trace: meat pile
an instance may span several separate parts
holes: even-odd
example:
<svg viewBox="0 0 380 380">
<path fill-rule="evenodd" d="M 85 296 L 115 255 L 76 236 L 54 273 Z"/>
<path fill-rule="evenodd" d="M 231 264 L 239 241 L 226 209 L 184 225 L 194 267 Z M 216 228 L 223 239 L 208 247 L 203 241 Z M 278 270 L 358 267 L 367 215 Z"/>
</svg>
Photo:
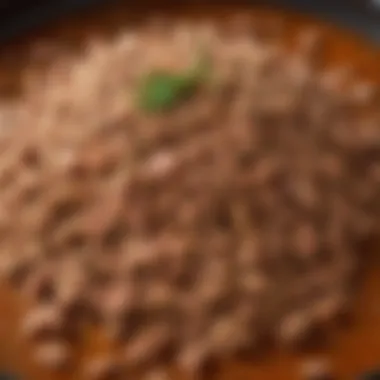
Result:
<svg viewBox="0 0 380 380">
<path fill-rule="evenodd" d="M 154 23 L 121 32 L 109 41 L 94 37 L 82 54 L 61 53 L 47 69 L 40 71 L 33 65 L 23 73 L 24 92 L 21 98 L 1 105 L 0 216 L 1 276 L 27 296 L 32 307 L 21 325 L 26 337 L 36 343 L 35 358 L 48 367 L 61 367 L 70 361 L 70 341 L 81 333 L 84 324 L 97 323 L 126 349 L 120 365 L 130 368 L 149 368 L 172 360 L 191 374 L 199 374 L 208 360 L 224 358 L 256 347 L 265 339 L 289 346 L 303 342 L 316 331 L 321 331 L 348 309 L 355 271 L 364 253 L 356 250 L 359 242 L 376 232 L 380 208 L 380 118 L 376 88 L 357 80 L 342 69 L 318 70 L 314 65 L 317 48 L 303 36 L 299 49 L 290 54 L 275 44 L 265 43 L 244 32 L 224 34 L 211 21 L 201 25 L 194 21 L 166 28 Z M 192 99 L 169 112 L 149 116 L 135 107 L 134 98 L 140 76 L 154 67 L 179 68 L 189 64 L 200 40 L 207 44 L 213 63 L 212 79 Z M 90 378 L 107 370 L 105 362 L 91 366 Z"/>
</svg>

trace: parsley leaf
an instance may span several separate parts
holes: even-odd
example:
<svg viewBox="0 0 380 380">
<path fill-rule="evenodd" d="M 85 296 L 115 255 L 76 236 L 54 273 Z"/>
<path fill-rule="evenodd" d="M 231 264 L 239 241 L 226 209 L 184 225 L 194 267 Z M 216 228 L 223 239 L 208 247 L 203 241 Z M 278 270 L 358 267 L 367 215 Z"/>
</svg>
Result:
<svg viewBox="0 0 380 380">
<path fill-rule="evenodd" d="M 206 53 L 201 53 L 197 61 L 194 66 L 183 72 L 178 73 L 174 73 L 162 71 L 152 71 L 145 77 L 139 89 L 138 96 L 138 107 L 147 112 L 159 112 L 171 109 L 180 103 L 186 100 L 193 95 L 210 74 L 211 68 L 209 57 Z"/>
</svg>

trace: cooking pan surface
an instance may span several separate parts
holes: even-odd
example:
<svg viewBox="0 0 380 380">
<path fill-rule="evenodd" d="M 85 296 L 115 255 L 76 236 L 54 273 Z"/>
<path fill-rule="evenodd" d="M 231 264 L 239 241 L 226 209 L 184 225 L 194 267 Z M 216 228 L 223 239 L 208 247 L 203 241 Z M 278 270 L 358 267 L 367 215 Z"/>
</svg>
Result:
<svg viewBox="0 0 380 380">
<path fill-rule="evenodd" d="M 376 0 L 352 0 L 348 1 L 340 0 L 333 1 L 325 0 L 310 1 L 300 0 L 259 0 L 259 2 L 272 8 L 280 7 L 281 8 L 313 15 L 365 35 L 368 38 L 378 42 L 380 41 L 380 1 Z M 34 28 L 44 25 L 73 12 L 85 12 L 87 10 L 107 6 L 118 1 L 112 0 L 34 0 L 33 2 L 20 0 L 13 1 L 5 0 L 0 7 L 0 42 L 6 41 L 13 37 L 22 35 Z M 256 0 L 244 0 L 239 2 L 246 5 L 258 3 Z M 228 0 L 223 2 L 228 4 Z M 84 13 L 82 17 L 86 17 Z"/>
</svg>

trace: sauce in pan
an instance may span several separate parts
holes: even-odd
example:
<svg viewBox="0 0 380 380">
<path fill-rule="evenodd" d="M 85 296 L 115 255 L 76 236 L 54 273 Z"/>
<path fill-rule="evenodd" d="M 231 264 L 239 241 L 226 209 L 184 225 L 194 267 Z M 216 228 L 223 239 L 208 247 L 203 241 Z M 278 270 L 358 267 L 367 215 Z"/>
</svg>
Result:
<svg viewBox="0 0 380 380">
<path fill-rule="evenodd" d="M 300 371 L 302 360 L 321 355 L 328 360 L 337 379 L 346 379 L 351 378 L 361 372 L 380 365 L 380 307 L 378 302 L 380 294 L 380 263 L 376 253 L 380 248 L 372 241 L 365 250 L 372 251 L 365 266 L 365 275 L 356 298 L 353 314 L 346 323 L 331 333 L 329 341 L 321 348 L 306 352 L 286 353 L 279 350 L 264 353 L 243 362 L 229 362 L 223 364 L 218 378 L 227 380 L 232 379 L 289 380 L 301 378 Z M 69 48 L 80 48 L 87 35 L 94 33 L 112 33 L 119 25 L 137 17 L 142 13 L 127 6 L 120 6 L 105 12 L 100 12 L 84 17 L 83 15 L 47 31 L 43 31 L 9 46 L 0 61 L 0 88 L 4 96 L 10 96 L 18 91 L 17 85 L 18 73 L 25 61 L 29 44 L 36 40 L 53 41 L 57 39 L 64 40 Z M 3 285 L 0 289 L 0 302 L 2 307 L 0 314 L 0 363 L 5 369 L 16 370 L 30 379 L 59 379 L 84 378 L 74 370 L 75 376 L 62 374 L 56 375 L 42 371 L 35 366 L 30 359 L 33 347 L 22 342 L 17 329 L 17 320 L 23 314 L 24 308 L 18 297 L 8 288 Z M 339 63 L 352 66 L 365 78 L 380 84 L 380 71 L 377 66 L 380 61 L 380 50 L 349 33 L 342 32 L 331 26 L 318 25 L 327 35 L 326 52 L 327 64 Z M 300 28 L 318 23 L 305 17 L 268 10 L 252 9 L 252 16 L 264 24 L 266 20 L 271 23 L 283 23 L 284 33 L 284 42 L 291 45 L 292 37 Z M 78 361 L 98 353 L 104 353 L 112 349 L 102 334 L 96 331 L 87 331 L 85 341 L 77 345 L 76 352 Z M 216 10 L 204 6 L 197 7 L 196 11 L 192 8 L 183 6 L 181 12 L 184 16 L 195 17 L 206 14 L 220 18 L 223 23 L 230 13 L 237 10 L 224 8 Z"/>
</svg>

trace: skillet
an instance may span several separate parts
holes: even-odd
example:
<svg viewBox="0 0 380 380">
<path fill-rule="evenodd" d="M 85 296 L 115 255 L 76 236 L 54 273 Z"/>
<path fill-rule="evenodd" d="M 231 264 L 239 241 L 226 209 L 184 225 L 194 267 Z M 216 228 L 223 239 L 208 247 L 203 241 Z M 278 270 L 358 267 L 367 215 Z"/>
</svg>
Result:
<svg viewBox="0 0 380 380">
<path fill-rule="evenodd" d="M 340 27 L 350 30 L 363 36 L 368 40 L 380 45 L 380 0 L 266 0 L 240 0 L 241 4 L 258 3 L 281 9 L 294 11 L 304 14 L 308 14 Z M 86 11 L 108 6 L 118 0 L 11 0 L 0 0 L 0 43 L 6 43 L 30 33 L 37 28 L 51 24 L 56 21 L 71 14 L 78 14 L 82 17 L 86 17 Z M 8 374 L 0 374 L 0 380 L 9 379 Z M 169 4 L 170 0 L 162 1 Z M 378 376 L 377 372 L 374 376 Z"/>
<path fill-rule="evenodd" d="M 271 7 L 278 7 L 284 9 L 312 15 L 341 27 L 347 28 L 380 44 L 380 0 L 244 0 L 240 2 L 247 4 L 258 2 Z M 84 12 L 90 9 L 108 6 L 116 0 L 0 0 L 0 44 L 12 38 L 17 37 L 29 32 L 33 29 L 47 24 L 73 13 Z M 169 0 L 162 3 L 169 3 Z"/>
</svg>

